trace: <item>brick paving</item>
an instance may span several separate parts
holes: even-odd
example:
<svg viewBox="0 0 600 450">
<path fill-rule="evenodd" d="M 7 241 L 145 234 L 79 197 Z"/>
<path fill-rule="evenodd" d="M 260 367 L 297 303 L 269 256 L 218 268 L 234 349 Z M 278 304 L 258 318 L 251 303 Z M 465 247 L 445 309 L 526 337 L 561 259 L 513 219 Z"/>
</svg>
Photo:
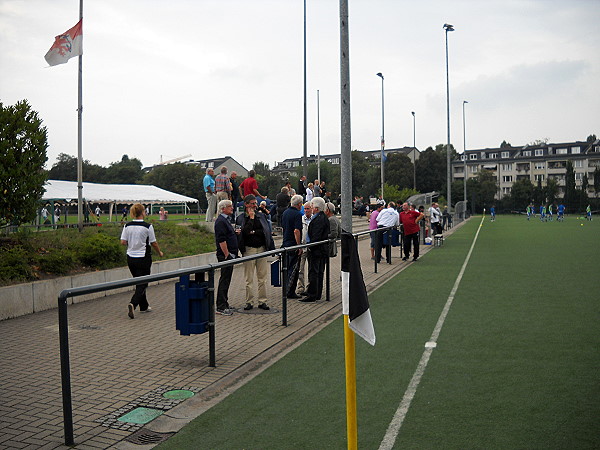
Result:
<svg viewBox="0 0 600 450">
<path fill-rule="evenodd" d="M 136 312 L 134 321 L 127 317 L 127 306 L 131 293 L 122 293 L 68 306 L 71 373 L 75 443 L 78 448 L 91 449 L 115 446 L 128 447 L 123 442 L 142 426 L 118 422 L 113 419 L 137 406 L 153 403 L 155 395 L 167 389 L 189 389 L 199 393 L 227 380 L 244 377 L 260 369 L 260 364 L 250 371 L 251 363 L 271 351 L 275 359 L 282 348 L 310 335 L 311 331 L 341 315 L 339 270 L 340 256 L 331 260 L 331 301 L 306 304 L 288 300 L 288 327 L 282 326 L 281 288 L 268 287 L 269 305 L 280 313 L 270 312 L 236 313 L 232 316 L 216 316 L 216 368 L 209 367 L 208 333 L 182 337 L 175 328 L 175 280 L 149 287 L 148 295 L 153 311 L 145 314 Z M 64 447 L 58 328 L 58 312 L 54 309 L 0 322 L 1 359 L 0 366 L 0 449 L 25 448 L 55 449 Z M 398 249 L 394 249 L 392 265 L 381 264 L 374 275 L 367 237 L 358 241 L 365 281 L 369 292 L 408 265 L 399 259 Z M 240 309 L 244 306 L 244 285 L 243 268 L 236 266 L 230 291 L 230 305 Z M 421 246 L 422 255 L 433 250 L 432 246 Z M 356 221 L 354 231 L 361 231 Z M 129 444 L 135 448 L 151 448 Z"/>
</svg>

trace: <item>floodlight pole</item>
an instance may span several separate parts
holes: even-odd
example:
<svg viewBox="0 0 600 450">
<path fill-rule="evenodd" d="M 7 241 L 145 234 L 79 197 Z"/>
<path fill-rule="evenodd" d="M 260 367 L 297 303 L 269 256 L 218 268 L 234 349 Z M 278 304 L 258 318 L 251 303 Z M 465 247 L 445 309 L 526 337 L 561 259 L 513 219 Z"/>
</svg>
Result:
<svg viewBox="0 0 600 450">
<path fill-rule="evenodd" d="M 465 100 L 462 106 L 463 106 L 462 110 L 463 114 L 463 143 L 464 173 L 464 191 L 465 213 L 465 217 L 466 219 L 467 201 L 467 166 L 466 143 L 466 132 L 465 109 L 465 105 L 469 102 Z"/>
<path fill-rule="evenodd" d="M 385 124 L 384 113 L 384 77 L 381 72 L 376 74 L 377 76 L 381 78 L 381 101 L 382 109 L 381 118 L 382 122 L 381 143 L 381 153 L 380 157 L 381 163 L 381 199 L 384 199 L 384 161 L 385 157 L 384 153 L 385 145 L 384 122 Z"/>
<path fill-rule="evenodd" d="M 446 55 L 446 61 L 447 107 L 447 177 L 447 197 L 448 209 L 450 213 L 452 209 L 451 196 L 451 166 L 450 143 L 450 108 L 449 85 L 448 53 L 448 32 L 454 31 L 453 25 L 448 24 L 444 24 L 443 28 L 445 29 Z"/>
<path fill-rule="evenodd" d="M 413 110 L 411 113 L 413 117 L 413 190 L 417 191 L 416 190 L 416 114 Z"/>
</svg>

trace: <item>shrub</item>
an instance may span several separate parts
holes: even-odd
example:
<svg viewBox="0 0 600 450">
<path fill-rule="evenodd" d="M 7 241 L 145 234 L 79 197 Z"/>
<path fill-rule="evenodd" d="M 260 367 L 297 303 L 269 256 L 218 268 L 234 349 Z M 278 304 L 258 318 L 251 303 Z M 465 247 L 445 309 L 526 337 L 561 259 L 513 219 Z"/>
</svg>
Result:
<svg viewBox="0 0 600 450">
<path fill-rule="evenodd" d="M 126 264 L 126 259 L 125 254 L 119 240 L 101 233 L 97 233 L 86 237 L 80 245 L 78 249 L 80 261 L 84 264 L 93 268 L 104 269 Z"/>
<path fill-rule="evenodd" d="M 0 249 L 0 280 L 7 281 L 28 281 L 34 279 L 33 271 L 30 265 L 29 256 L 28 252 L 22 246 L 17 246 L 10 248 L 4 248 Z"/>
<path fill-rule="evenodd" d="M 52 251 L 39 257 L 40 269 L 50 274 L 65 275 L 75 268 L 77 261 L 76 257 L 73 251 L 69 249 L 53 249 Z"/>
</svg>

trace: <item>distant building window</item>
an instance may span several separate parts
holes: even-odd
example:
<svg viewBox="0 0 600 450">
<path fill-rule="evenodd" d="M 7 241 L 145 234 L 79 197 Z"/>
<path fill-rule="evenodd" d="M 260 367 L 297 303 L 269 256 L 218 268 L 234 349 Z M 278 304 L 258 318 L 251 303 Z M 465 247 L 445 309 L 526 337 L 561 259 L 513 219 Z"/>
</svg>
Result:
<svg viewBox="0 0 600 450">
<path fill-rule="evenodd" d="M 543 156 L 544 154 L 544 150 L 542 149 L 536 149 L 535 152 L 535 156 Z"/>
<path fill-rule="evenodd" d="M 575 173 L 575 180 L 577 181 L 581 181 L 583 178 L 583 173 Z"/>
<path fill-rule="evenodd" d="M 507 151 L 503 151 L 502 153 L 501 151 L 501 157 L 504 158 L 509 158 L 510 154 L 511 153 Z"/>
<path fill-rule="evenodd" d="M 503 194 L 510 194 L 511 190 L 511 187 L 505 187 L 501 188 L 503 189 Z"/>
<path fill-rule="evenodd" d="M 540 175 L 535 175 L 535 181 L 539 181 L 543 182 L 545 177 L 544 174 L 538 174 Z"/>
<path fill-rule="evenodd" d="M 469 160 L 477 160 L 477 154 L 470 154 L 469 158 L 471 159 Z"/>
<path fill-rule="evenodd" d="M 470 166 L 469 166 L 471 174 L 472 173 L 477 173 L 478 171 L 478 166 L 476 165 L 472 165 Z"/>
<path fill-rule="evenodd" d="M 486 156 L 485 152 L 481 152 L 481 159 L 485 159 L 486 157 Z"/>
<path fill-rule="evenodd" d="M 538 170 L 543 170 L 545 168 L 545 164 L 543 163 L 535 163 L 535 164 L 534 168 Z"/>
<path fill-rule="evenodd" d="M 460 160 L 463 161 L 465 160 L 465 155 L 463 154 L 460 155 Z"/>
<path fill-rule="evenodd" d="M 526 150 L 522 152 L 522 155 L 525 157 L 529 157 L 531 156 L 531 152 L 530 150 Z"/>
<path fill-rule="evenodd" d="M 560 148 L 556 150 L 556 154 L 567 154 L 568 152 L 567 153 L 567 148 Z"/>
<path fill-rule="evenodd" d="M 504 163 L 506 164 L 502 164 L 502 170 L 505 171 L 512 171 L 512 167 L 513 167 L 512 163 Z"/>
<path fill-rule="evenodd" d="M 209 168 L 213 168 L 214 166 L 214 162 L 209 162 L 207 167 Z"/>
<path fill-rule="evenodd" d="M 507 176 L 503 176 L 503 182 L 511 182 L 513 181 L 513 177 L 509 175 Z"/>
<path fill-rule="evenodd" d="M 571 154 L 580 154 L 581 150 L 580 151 L 580 147 L 572 147 L 571 150 Z"/>
<path fill-rule="evenodd" d="M 577 168 L 582 168 L 583 166 L 583 160 L 575 160 L 574 163 L 574 167 Z"/>
<path fill-rule="evenodd" d="M 340 159 L 338 158 L 333 158 L 329 160 L 330 163 L 335 165 L 339 165 L 340 163 Z"/>
<path fill-rule="evenodd" d="M 489 158 L 492 159 L 496 159 L 498 155 L 497 153 L 490 153 Z"/>
</svg>

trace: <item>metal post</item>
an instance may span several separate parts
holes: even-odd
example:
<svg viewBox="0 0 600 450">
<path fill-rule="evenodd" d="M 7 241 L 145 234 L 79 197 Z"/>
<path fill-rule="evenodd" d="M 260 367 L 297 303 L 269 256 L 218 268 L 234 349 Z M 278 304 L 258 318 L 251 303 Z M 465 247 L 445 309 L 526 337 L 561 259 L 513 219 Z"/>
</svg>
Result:
<svg viewBox="0 0 600 450">
<path fill-rule="evenodd" d="M 341 207 L 342 219 L 342 229 L 348 232 L 352 233 L 352 165 L 351 142 L 351 121 L 350 98 L 350 73 L 349 50 L 348 9 L 348 4 L 347 0 L 340 0 L 340 75 L 341 139 L 341 183 L 342 203 Z"/>
<path fill-rule="evenodd" d="M 317 168 L 317 178 L 320 182 L 321 180 L 320 163 L 320 154 L 321 156 L 320 148 L 320 107 L 319 90 L 317 90 L 317 136 L 318 140 L 317 145 L 318 149 Z M 323 197 L 326 194 L 322 193 Z"/>
<path fill-rule="evenodd" d="M 67 297 L 59 296 L 58 301 L 59 325 L 60 358 L 61 364 L 62 399 L 63 401 L 63 422 L 65 446 L 74 446 L 72 401 L 70 372 L 70 358 L 69 353 L 68 330 L 67 301 Z"/>
<path fill-rule="evenodd" d="M 78 60 L 78 139 L 78 149 L 77 170 L 78 192 L 78 228 L 81 233 L 83 229 L 82 215 L 83 211 L 82 198 L 83 197 L 82 193 L 83 189 L 82 182 L 82 163 L 83 159 L 82 154 L 82 92 L 82 55 L 79 55 Z M 80 0 L 80 20 L 83 20 L 83 0 Z"/>
<path fill-rule="evenodd" d="M 448 31 L 454 31 L 453 25 L 448 24 L 444 24 L 446 45 L 446 64 L 447 98 L 447 149 L 446 147 L 447 155 L 447 194 L 448 212 L 451 213 L 452 204 L 451 201 L 451 166 L 450 143 L 450 109 L 449 86 L 448 54 Z"/>
<path fill-rule="evenodd" d="M 414 111 L 411 113 L 413 117 L 413 188 L 416 192 L 416 115 Z"/>
<path fill-rule="evenodd" d="M 307 49 L 306 40 L 306 0 L 304 0 L 303 4 L 304 18 L 304 25 L 303 29 L 304 37 L 303 56 L 304 78 L 303 92 L 304 98 L 304 111 L 303 140 L 303 175 L 307 176 L 307 111 L 307 70 L 306 47 Z"/>
<path fill-rule="evenodd" d="M 326 263 L 326 301 L 330 301 L 330 259 L 329 255 L 328 255 Z"/>
<path fill-rule="evenodd" d="M 208 286 L 209 306 L 209 321 L 208 325 L 209 337 L 209 367 L 216 367 L 216 351 L 215 322 L 215 297 L 214 293 L 215 277 L 215 270 L 211 269 L 209 272 Z"/>
<path fill-rule="evenodd" d="M 463 101 L 463 130 L 463 147 L 464 169 L 464 198 L 465 206 L 464 219 L 466 219 L 467 201 L 467 166 L 466 143 L 466 133 L 465 110 L 465 105 L 469 101 Z"/>
<path fill-rule="evenodd" d="M 381 153 L 380 157 L 381 161 L 381 198 L 384 199 L 384 161 L 385 157 L 384 153 L 385 147 L 384 121 L 384 77 L 382 72 L 375 74 L 380 77 L 382 81 L 382 92 L 381 96 L 382 98 L 381 102 L 382 108 L 382 122 L 381 145 Z"/>
<path fill-rule="evenodd" d="M 287 251 L 280 255 L 280 266 L 282 269 L 281 274 L 282 272 L 282 325 L 287 327 L 287 301 L 288 279 L 288 268 L 289 260 L 288 253 Z"/>
</svg>

